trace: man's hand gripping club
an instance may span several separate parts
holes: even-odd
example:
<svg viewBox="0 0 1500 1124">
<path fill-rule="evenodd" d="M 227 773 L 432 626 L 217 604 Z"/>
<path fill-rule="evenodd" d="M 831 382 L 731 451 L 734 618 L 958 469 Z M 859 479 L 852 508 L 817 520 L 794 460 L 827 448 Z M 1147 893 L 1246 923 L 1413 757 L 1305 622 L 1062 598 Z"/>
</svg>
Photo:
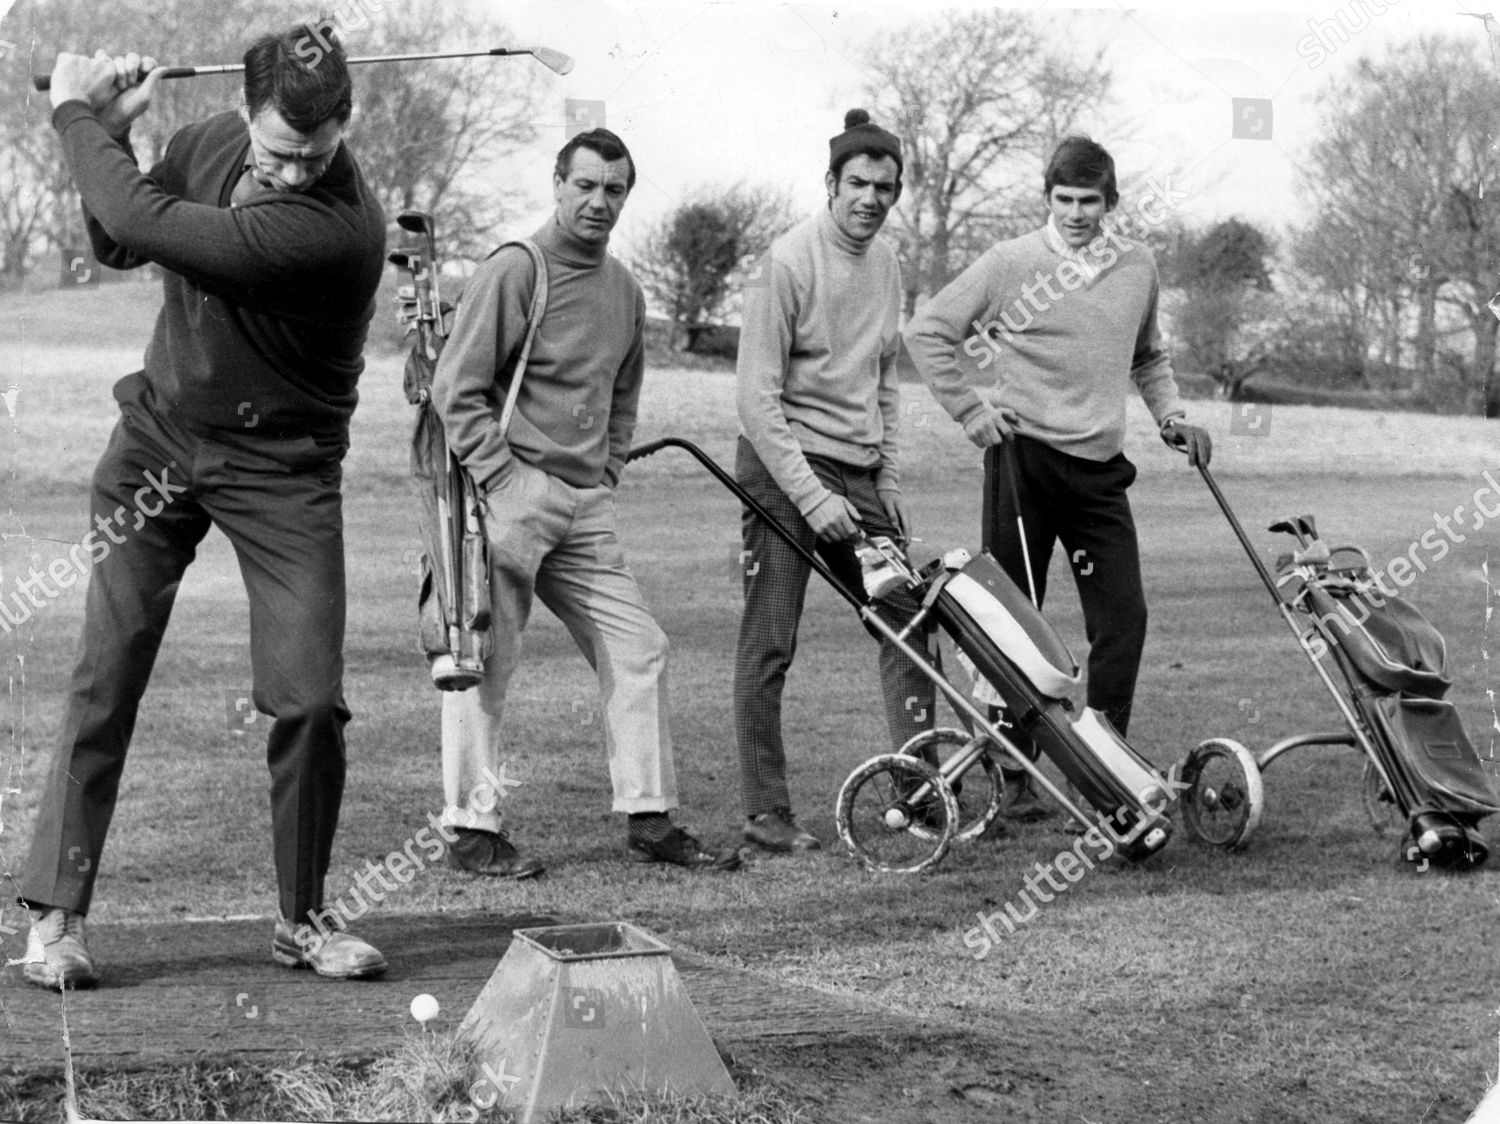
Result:
<svg viewBox="0 0 1500 1124">
<path fill-rule="evenodd" d="M 55 108 L 70 100 L 84 101 L 92 108 L 109 134 L 119 140 L 127 135 L 132 122 L 148 108 L 165 68 L 160 66 L 153 57 L 132 53 L 111 57 L 101 49 L 92 57 L 64 52 L 59 54 L 51 74 L 50 103 Z"/>
</svg>

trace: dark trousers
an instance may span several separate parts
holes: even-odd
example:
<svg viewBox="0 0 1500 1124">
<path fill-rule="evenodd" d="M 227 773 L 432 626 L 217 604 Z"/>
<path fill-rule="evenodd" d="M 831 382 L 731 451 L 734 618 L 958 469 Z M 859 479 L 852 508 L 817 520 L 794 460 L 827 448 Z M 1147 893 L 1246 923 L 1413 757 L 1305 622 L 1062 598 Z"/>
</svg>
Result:
<svg viewBox="0 0 1500 1124">
<path fill-rule="evenodd" d="M 232 445 L 191 435 L 139 404 L 122 404 L 122 415 L 92 478 L 90 544 L 96 561 L 88 587 L 83 632 L 59 738 L 27 861 L 20 870 L 19 895 L 31 905 L 88 911 L 131 735 L 181 577 L 211 525 L 220 527 L 235 549 L 249 599 L 254 706 L 273 720 L 267 744 L 276 868 L 283 916 L 300 920 L 320 905 L 345 778 L 344 726 L 350 716 L 342 695 L 345 588 L 339 448 L 319 447 L 309 439 L 246 438 Z M 181 839 L 183 847 L 213 847 L 213 838 Z"/>
<path fill-rule="evenodd" d="M 1136 530 L 1126 492 L 1136 475 L 1135 467 L 1122 453 L 1103 463 L 1071 456 L 1035 440 L 1017 436 L 1014 445 L 1019 472 L 1017 482 L 1026 542 L 1039 604 L 1045 598 L 1048 567 L 1055 543 L 1061 543 L 1074 573 L 1089 642 L 1087 704 L 1106 715 L 1123 736 L 1127 731 L 1147 625 Z M 1007 456 L 999 446 L 986 450 L 982 529 L 983 546 L 1024 592 L 1028 587 Z"/>
<path fill-rule="evenodd" d="M 787 787 L 780 704 L 786 676 L 793 660 L 811 565 L 747 507 L 742 516 L 744 610 L 737 640 L 734 688 L 735 727 L 740 763 L 742 800 L 747 817 L 791 806 Z M 747 440 L 739 438 L 736 465 L 737 480 L 804 548 L 814 549 L 845 587 L 864 600 L 861 569 L 852 543 L 819 543 L 804 517 L 776 483 Z M 933 724 L 935 687 L 907 656 L 888 641 L 881 641 L 879 659 L 885 714 L 892 745 L 898 747 Z M 822 484 L 854 505 L 866 534 L 900 537 L 885 513 L 874 486 L 874 473 L 811 454 L 807 459 Z M 902 587 L 876 603 L 880 618 L 899 631 L 920 607 L 912 592 Z M 924 640 L 915 634 L 909 641 L 921 651 Z"/>
</svg>

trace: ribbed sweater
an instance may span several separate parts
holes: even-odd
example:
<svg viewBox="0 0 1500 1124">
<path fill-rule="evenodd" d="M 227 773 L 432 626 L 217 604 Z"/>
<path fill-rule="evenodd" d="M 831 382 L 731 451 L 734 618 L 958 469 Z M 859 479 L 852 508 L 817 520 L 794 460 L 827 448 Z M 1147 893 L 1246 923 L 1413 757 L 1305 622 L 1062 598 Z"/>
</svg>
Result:
<svg viewBox="0 0 1500 1124">
<path fill-rule="evenodd" d="M 641 288 L 627 268 L 608 254 L 607 244 L 590 244 L 567 234 L 552 216 L 532 237 L 543 252 L 548 274 L 549 298 L 523 377 L 508 435 L 499 433 L 498 421 L 523 341 L 535 277 L 531 257 L 520 246 L 506 246 L 476 267 L 458 303 L 453 330 L 438 361 L 432 396 L 450 444 L 481 489 L 488 489 L 512 455 L 579 488 L 617 483 L 632 439 L 644 369 L 645 302 Z"/>
<path fill-rule="evenodd" d="M 1077 264 L 1053 250 L 1040 230 L 993 246 L 924 306 L 905 329 L 905 339 L 916 367 L 948 414 L 963 424 L 983 407 L 980 390 L 993 387 L 995 401 L 1018 412 L 1017 431 L 1069 454 L 1098 462 L 1110 459 L 1123 450 L 1127 396 L 1133 383 L 1158 424 L 1183 413 L 1169 357 L 1162 347 L 1157 321 L 1159 285 L 1155 261 L 1145 247 L 1108 236 L 1102 246 L 1103 273 L 1087 284 Z"/>
<path fill-rule="evenodd" d="M 825 208 L 797 225 L 772 243 L 764 286 L 746 286 L 737 364 L 737 403 L 741 430 L 780 487 L 805 516 L 831 495 L 813 473 L 804 454 L 819 454 L 856 467 L 875 469 L 878 490 L 899 492 L 897 453 L 900 269 L 893 249 L 878 239 L 863 244 L 844 235 Z"/>
<path fill-rule="evenodd" d="M 129 146 L 112 139 L 86 103 L 71 100 L 56 108 L 52 118 L 77 183 L 94 252 L 102 264 L 124 270 L 152 261 L 164 269 L 164 301 L 145 358 L 144 378 L 153 404 L 190 429 L 245 436 L 313 437 L 344 446 L 364 363 L 363 350 L 384 260 L 385 220 L 346 146 L 340 145 L 327 172 L 305 193 L 261 191 L 240 208 L 227 205 L 250 149 L 247 130 L 237 114 L 225 112 L 176 132 L 160 162 L 147 174 L 141 174 Z"/>
</svg>

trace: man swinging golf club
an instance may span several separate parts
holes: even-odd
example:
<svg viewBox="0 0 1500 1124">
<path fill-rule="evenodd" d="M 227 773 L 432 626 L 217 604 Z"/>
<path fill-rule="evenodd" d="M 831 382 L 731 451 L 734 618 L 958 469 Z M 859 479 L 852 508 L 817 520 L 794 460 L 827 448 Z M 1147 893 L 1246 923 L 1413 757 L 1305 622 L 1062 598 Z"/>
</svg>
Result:
<svg viewBox="0 0 1500 1124">
<path fill-rule="evenodd" d="M 905 338 L 915 364 L 938 401 L 984 454 L 982 542 L 1016 583 L 1042 601 L 1053 544 L 1060 541 L 1073 565 L 1089 642 L 1087 704 L 1108 718 L 1123 736 L 1127 732 L 1147 621 L 1135 527 L 1126 492 L 1137 472 L 1123 450 L 1126 397 L 1132 386 L 1140 393 L 1167 443 L 1187 450 L 1191 464 L 1208 464 L 1212 446 L 1205 430 L 1186 424 L 1169 357 L 1161 344 L 1157 323 L 1159 283 L 1154 259 L 1147 249 L 1103 228 L 1103 218 L 1118 202 L 1114 162 L 1102 145 L 1076 135 L 1059 143 L 1045 169 L 1043 196 L 1050 214 L 1043 228 L 994 246 L 926 304 L 906 328 Z M 1025 820 L 1047 814 L 1021 773 L 1016 775 L 1011 817 Z M 970 385 L 956 355 L 960 345 L 981 369 L 995 362 L 995 384 L 983 392 Z M 1011 442 L 1015 461 L 1000 455 L 1002 442 Z M 1018 466 L 1018 478 L 1011 480 L 1008 463 Z"/>
<path fill-rule="evenodd" d="M 92 247 L 103 264 L 127 270 L 154 261 L 163 271 L 164 302 L 143 367 L 113 387 L 122 414 L 93 476 L 90 514 L 110 540 L 90 579 L 80 652 L 27 862 L 19 872 L 19 895 L 33 912 L 24 973 L 32 983 L 55 988 L 91 985 L 98 975 L 83 932 L 130 739 L 180 580 L 210 527 L 219 527 L 235 548 L 249 600 L 254 707 L 273 718 L 267 745 L 280 912 L 271 949 L 276 962 L 335 978 L 371 977 L 387 968 L 381 953 L 350 933 L 315 931 L 344 786 L 346 706 L 342 691 L 345 588 L 340 476 L 374 296 L 383 266 L 385 220 L 342 136 L 353 106 L 351 79 L 338 51 L 311 69 L 293 56 L 299 28 L 257 39 L 245 54 L 244 106 L 179 130 L 150 174 L 140 173 L 128 140 L 132 121 L 147 109 L 162 74 L 150 58 L 60 55 L 50 81 L 53 123 L 79 190 Z M 148 508 L 140 500 L 153 480 L 162 494 Z"/>
</svg>

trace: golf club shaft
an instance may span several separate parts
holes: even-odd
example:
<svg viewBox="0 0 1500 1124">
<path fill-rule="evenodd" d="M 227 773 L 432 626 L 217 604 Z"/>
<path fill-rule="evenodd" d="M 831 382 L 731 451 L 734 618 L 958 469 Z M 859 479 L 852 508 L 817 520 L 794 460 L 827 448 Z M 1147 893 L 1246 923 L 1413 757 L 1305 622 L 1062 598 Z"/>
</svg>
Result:
<svg viewBox="0 0 1500 1124">
<path fill-rule="evenodd" d="M 1016 521 L 1031 600 L 1033 608 L 1039 609 L 1039 603 L 1026 534 L 1019 489 L 1019 465 L 1014 443 L 1014 436 L 1002 442 L 1003 455 L 1006 459 L 1011 496 L 1016 514 Z"/>
<path fill-rule="evenodd" d="M 353 57 L 345 59 L 347 66 L 380 62 L 402 62 L 491 56 L 532 55 L 559 74 L 566 74 L 572 69 L 573 61 L 570 56 L 542 47 L 532 48 L 498 48 L 482 50 Z M 163 80 L 240 72 L 244 70 L 244 63 L 198 66 L 168 67 L 163 75 Z M 50 75 L 33 75 L 33 84 L 36 91 L 50 90 Z"/>
</svg>

